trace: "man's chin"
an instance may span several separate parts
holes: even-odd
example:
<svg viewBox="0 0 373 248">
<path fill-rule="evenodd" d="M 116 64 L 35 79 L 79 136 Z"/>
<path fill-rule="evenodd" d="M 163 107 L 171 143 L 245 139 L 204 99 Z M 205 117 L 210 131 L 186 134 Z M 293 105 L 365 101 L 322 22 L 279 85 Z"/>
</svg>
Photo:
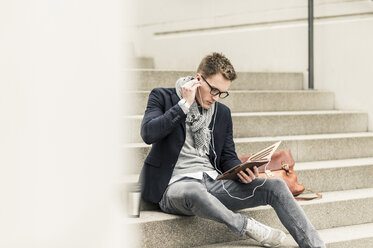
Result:
<svg viewBox="0 0 373 248">
<path fill-rule="evenodd" d="M 208 109 L 209 109 L 211 105 L 207 104 L 205 104 L 204 103 L 203 108 L 207 110 Z"/>
</svg>

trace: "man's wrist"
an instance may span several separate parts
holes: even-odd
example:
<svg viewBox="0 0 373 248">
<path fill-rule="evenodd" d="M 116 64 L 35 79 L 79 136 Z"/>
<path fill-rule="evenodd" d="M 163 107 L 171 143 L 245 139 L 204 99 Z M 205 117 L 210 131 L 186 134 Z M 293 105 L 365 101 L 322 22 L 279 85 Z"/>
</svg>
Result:
<svg viewBox="0 0 373 248">
<path fill-rule="evenodd" d="M 188 102 L 187 103 L 186 99 L 182 98 L 178 103 L 179 105 L 182 109 L 185 114 L 187 114 L 189 112 L 190 106 Z"/>
</svg>

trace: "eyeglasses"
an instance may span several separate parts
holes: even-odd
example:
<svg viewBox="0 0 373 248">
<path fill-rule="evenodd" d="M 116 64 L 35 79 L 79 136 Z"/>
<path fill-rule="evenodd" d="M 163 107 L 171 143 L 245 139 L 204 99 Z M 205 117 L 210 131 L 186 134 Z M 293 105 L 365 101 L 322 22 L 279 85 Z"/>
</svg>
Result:
<svg viewBox="0 0 373 248">
<path fill-rule="evenodd" d="M 207 83 L 210 88 L 210 94 L 214 96 L 219 95 L 219 98 L 223 99 L 224 98 L 228 97 L 229 95 L 230 94 L 226 91 L 222 92 L 218 89 L 214 87 L 211 86 L 205 78 L 201 75 L 202 79 Z"/>
</svg>

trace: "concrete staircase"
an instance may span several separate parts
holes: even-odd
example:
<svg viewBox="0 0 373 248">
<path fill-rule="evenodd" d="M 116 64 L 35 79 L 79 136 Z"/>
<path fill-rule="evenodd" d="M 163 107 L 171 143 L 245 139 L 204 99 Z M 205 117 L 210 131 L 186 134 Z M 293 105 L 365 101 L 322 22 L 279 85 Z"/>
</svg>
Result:
<svg viewBox="0 0 373 248">
<path fill-rule="evenodd" d="M 263 73 L 241 72 L 231 88 L 229 97 L 222 102 L 231 108 L 234 127 L 234 136 L 237 154 L 241 155 L 259 150 L 279 140 L 283 140 L 279 149 L 291 149 L 296 163 L 296 170 L 302 183 L 308 187 L 323 193 L 323 199 L 300 203 L 306 213 L 329 247 L 373 247 L 373 133 L 368 131 L 367 114 L 359 111 L 334 110 L 334 96 L 332 92 L 316 90 L 303 90 L 303 75 L 299 73 Z M 142 208 L 141 217 L 136 219 L 127 219 L 126 223 L 134 230 L 140 230 L 142 247 L 256 247 L 254 241 L 240 238 L 222 224 L 196 217 L 188 217 L 165 214 L 152 205 L 144 204 Z M 134 167 L 128 169 L 132 175 L 127 175 L 120 183 L 124 188 L 136 181 L 144 160 L 151 147 L 141 141 L 139 128 L 150 90 L 155 87 L 173 87 L 178 77 L 195 74 L 188 71 L 167 71 L 138 69 L 129 71 L 137 82 L 125 96 L 132 99 L 134 104 L 127 110 L 123 119 L 127 131 L 125 135 L 128 143 L 124 145 L 124 154 L 130 154 Z M 240 212 L 268 225 L 285 230 L 272 208 L 267 206 L 241 210 Z M 298 247 L 289 234 L 283 247 Z"/>
</svg>

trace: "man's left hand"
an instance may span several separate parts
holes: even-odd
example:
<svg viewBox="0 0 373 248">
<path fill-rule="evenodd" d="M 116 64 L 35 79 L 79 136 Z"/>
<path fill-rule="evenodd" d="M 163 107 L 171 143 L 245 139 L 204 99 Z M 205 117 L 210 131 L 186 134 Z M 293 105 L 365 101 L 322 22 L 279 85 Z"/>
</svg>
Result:
<svg viewBox="0 0 373 248">
<path fill-rule="evenodd" d="M 259 176 L 259 172 L 257 167 L 255 166 L 253 167 L 254 173 L 251 169 L 247 168 L 246 169 L 246 174 L 244 171 L 240 171 L 237 175 L 241 181 L 243 183 L 247 184 L 253 181 L 257 177 Z"/>
</svg>

